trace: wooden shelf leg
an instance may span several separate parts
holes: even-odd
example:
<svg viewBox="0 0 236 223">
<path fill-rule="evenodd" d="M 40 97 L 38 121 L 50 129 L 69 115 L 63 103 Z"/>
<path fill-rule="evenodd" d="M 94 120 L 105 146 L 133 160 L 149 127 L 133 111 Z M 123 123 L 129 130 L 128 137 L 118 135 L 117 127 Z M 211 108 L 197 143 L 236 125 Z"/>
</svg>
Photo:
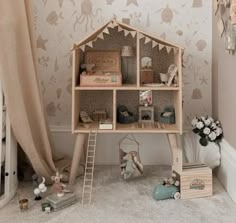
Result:
<svg viewBox="0 0 236 223">
<path fill-rule="evenodd" d="M 182 150 L 178 144 L 177 135 L 178 134 L 167 134 L 170 147 L 172 151 L 173 162 L 172 166 L 172 170 L 176 172 L 181 175 L 182 171 Z"/>
<path fill-rule="evenodd" d="M 79 166 L 81 157 L 82 153 L 83 155 L 84 145 L 86 134 L 78 134 L 76 138 L 74 149 L 73 157 L 72 162 L 70 174 L 69 180 L 69 184 L 72 185 L 76 182 L 75 181 Z"/>
</svg>

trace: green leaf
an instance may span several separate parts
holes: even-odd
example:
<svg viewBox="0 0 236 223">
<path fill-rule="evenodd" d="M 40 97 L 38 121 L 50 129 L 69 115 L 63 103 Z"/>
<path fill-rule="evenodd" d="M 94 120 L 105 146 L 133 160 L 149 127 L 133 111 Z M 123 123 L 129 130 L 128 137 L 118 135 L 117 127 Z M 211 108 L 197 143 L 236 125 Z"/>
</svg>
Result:
<svg viewBox="0 0 236 223">
<path fill-rule="evenodd" d="M 205 138 L 201 138 L 200 137 L 199 142 L 202 146 L 206 146 L 208 143 L 207 139 Z"/>
</svg>

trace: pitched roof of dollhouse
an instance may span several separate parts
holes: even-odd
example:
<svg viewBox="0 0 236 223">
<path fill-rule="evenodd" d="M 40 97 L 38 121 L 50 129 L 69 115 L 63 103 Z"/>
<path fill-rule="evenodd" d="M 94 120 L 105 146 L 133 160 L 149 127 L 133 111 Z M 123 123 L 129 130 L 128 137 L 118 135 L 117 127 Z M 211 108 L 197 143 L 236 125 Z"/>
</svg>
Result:
<svg viewBox="0 0 236 223">
<path fill-rule="evenodd" d="M 104 31 L 104 29 L 110 27 L 110 24 L 114 23 L 116 24 L 125 30 L 138 32 L 146 37 L 149 37 L 150 39 L 155 41 L 166 46 L 175 47 L 175 48 L 184 49 L 183 47 L 168 41 L 162 39 L 147 33 L 131 26 L 121 22 L 115 19 L 111 19 L 110 21 L 105 24 L 89 35 L 77 43 L 74 43 L 72 50 L 76 49 L 85 44 L 95 39 L 98 35 Z"/>
</svg>

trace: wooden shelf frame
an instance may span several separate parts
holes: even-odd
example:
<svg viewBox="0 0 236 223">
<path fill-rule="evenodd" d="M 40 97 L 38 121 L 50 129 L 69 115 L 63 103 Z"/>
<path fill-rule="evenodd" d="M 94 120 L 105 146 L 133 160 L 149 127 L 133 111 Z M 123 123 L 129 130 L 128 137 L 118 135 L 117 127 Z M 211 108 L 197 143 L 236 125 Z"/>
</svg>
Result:
<svg viewBox="0 0 236 223">
<path fill-rule="evenodd" d="M 98 130 L 99 133 L 148 133 L 167 134 L 169 142 L 173 155 L 173 165 L 172 169 L 181 175 L 182 171 L 182 150 L 177 136 L 183 134 L 183 118 L 182 97 L 183 93 L 182 76 L 182 65 L 184 48 L 175 44 L 166 41 L 148 34 L 115 20 L 111 20 L 83 40 L 73 46 L 73 57 L 72 96 L 72 133 L 88 133 L 92 130 Z M 111 22 L 116 22 L 120 26 L 125 29 L 138 32 L 135 39 L 136 43 L 136 79 L 135 83 L 129 84 L 123 84 L 122 86 L 112 87 L 84 87 L 78 86 L 80 55 L 80 46 L 81 46 L 95 39 Z M 138 123 L 128 124 L 120 124 L 116 122 L 117 102 L 118 104 L 117 97 L 119 91 L 138 91 L 140 90 L 146 90 L 159 91 L 163 93 L 170 91 L 172 92 L 174 99 L 174 103 L 176 120 L 176 124 L 172 125 L 166 125 L 162 128 L 145 127 L 141 129 Z M 146 36 L 152 40 L 154 40 L 160 44 L 163 44 L 167 46 L 176 48 L 178 51 L 177 55 L 173 53 L 174 59 L 169 62 L 175 64 L 178 68 L 178 86 L 160 86 L 156 87 L 144 86 L 140 84 L 140 78 L 141 46 L 141 35 Z M 112 102 L 113 130 L 102 130 L 98 129 L 98 123 L 93 123 L 90 125 L 83 126 L 79 121 L 79 114 L 81 106 L 81 102 L 80 98 L 83 91 L 112 91 L 112 96 L 113 104 Z"/>
</svg>

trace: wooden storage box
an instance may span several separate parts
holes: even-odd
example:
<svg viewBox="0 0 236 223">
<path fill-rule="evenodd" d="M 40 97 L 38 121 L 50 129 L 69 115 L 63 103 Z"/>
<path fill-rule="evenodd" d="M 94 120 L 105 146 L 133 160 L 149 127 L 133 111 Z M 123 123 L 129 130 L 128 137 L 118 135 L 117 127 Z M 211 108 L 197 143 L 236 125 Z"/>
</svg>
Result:
<svg viewBox="0 0 236 223">
<path fill-rule="evenodd" d="M 181 198 L 183 199 L 198 198 L 203 197 L 212 196 L 212 171 L 210 168 L 203 164 L 187 164 L 183 166 L 183 172 L 181 173 L 180 180 L 180 186 Z"/>
<path fill-rule="evenodd" d="M 96 50 L 92 51 L 87 51 L 85 57 L 85 62 L 89 64 L 95 64 L 95 71 L 97 72 L 91 75 L 80 75 L 80 86 L 89 87 L 106 87 L 121 86 L 122 84 L 121 63 L 120 53 L 119 51 L 111 50 Z"/>
<path fill-rule="evenodd" d="M 120 73 L 111 73 L 108 75 L 109 74 L 99 75 L 94 74 L 92 75 L 80 75 L 80 86 L 87 87 L 106 87 L 121 86 L 122 84 L 122 77 Z"/>
</svg>

